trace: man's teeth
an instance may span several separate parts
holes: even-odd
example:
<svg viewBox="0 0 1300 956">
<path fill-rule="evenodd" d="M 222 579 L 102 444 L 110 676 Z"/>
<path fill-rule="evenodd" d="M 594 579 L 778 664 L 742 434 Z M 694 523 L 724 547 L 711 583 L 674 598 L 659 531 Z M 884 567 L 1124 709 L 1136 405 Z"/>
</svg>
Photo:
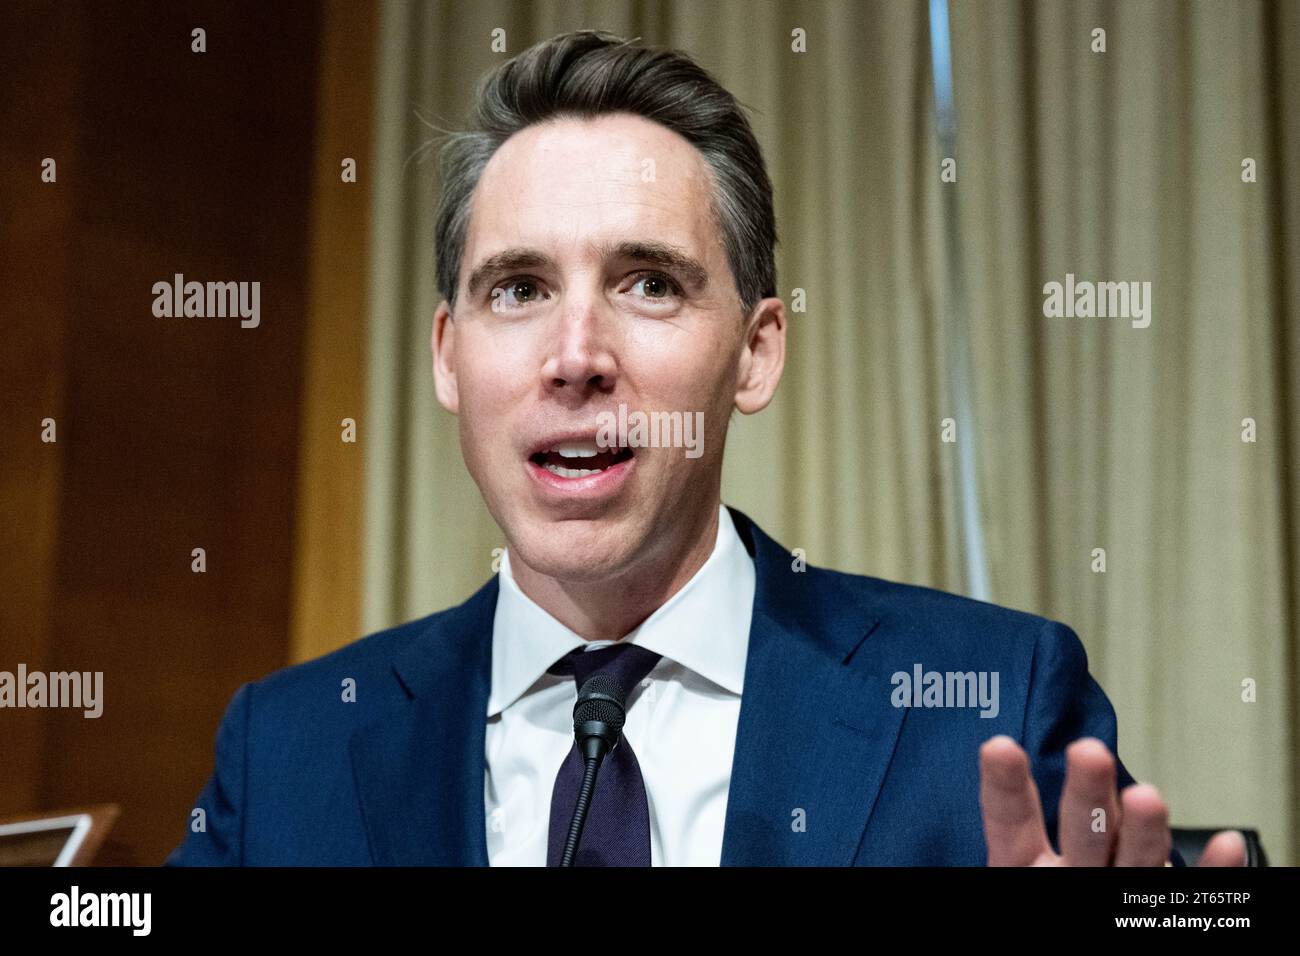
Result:
<svg viewBox="0 0 1300 956">
<path fill-rule="evenodd" d="M 592 443 L 582 443 L 554 447 L 548 451 L 561 457 L 575 462 L 595 458 L 600 450 Z M 604 469 L 596 469 L 577 467 L 572 468 L 552 463 L 546 463 L 542 466 L 552 473 L 565 478 L 580 478 L 598 473 Z"/>
<path fill-rule="evenodd" d="M 599 473 L 626 460 L 631 454 L 623 449 L 613 449 L 600 446 L 594 441 L 579 441 L 555 446 L 532 456 L 533 463 L 562 478 L 582 478 Z"/>
<path fill-rule="evenodd" d="M 542 466 L 552 473 L 565 478 L 579 478 L 599 473 L 602 469 L 591 469 L 569 468 L 549 463 L 547 463 Z"/>
<path fill-rule="evenodd" d="M 551 450 L 562 456 L 568 458 L 588 458 L 595 457 L 598 452 L 595 446 L 583 445 L 571 445 L 567 446 L 560 446 Z"/>
</svg>

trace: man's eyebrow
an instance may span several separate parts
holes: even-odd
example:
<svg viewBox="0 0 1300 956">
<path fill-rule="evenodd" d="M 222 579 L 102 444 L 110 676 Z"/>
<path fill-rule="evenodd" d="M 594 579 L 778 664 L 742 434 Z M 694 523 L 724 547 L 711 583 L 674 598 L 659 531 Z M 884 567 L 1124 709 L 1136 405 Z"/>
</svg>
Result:
<svg viewBox="0 0 1300 956">
<path fill-rule="evenodd" d="M 551 265 L 552 261 L 550 257 L 537 250 L 525 248 L 510 248 L 489 256 L 472 270 L 467 287 L 470 298 L 476 298 L 478 292 L 491 277 L 499 273 L 521 269 L 537 268 Z"/>
<path fill-rule="evenodd" d="M 698 290 L 703 290 L 708 284 L 709 277 L 707 269 L 696 259 L 679 247 L 657 241 L 625 241 L 604 248 L 606 257 L 647 262 L 678 273 L 686 284 Z"/>
<path fill-rule="evenodd" d="M 686 285 L 700 291 L 708 286 L 708 270 L 695 258 L 679 247 L 655 240 L 631 240 L 603 246 L 598 249 L 602 260 L 619 259 L 650 263 L 678 273 Z M 472 269 L 467 286 L 469 296 L 475 299 L 484 285 L 495 275 L 516 270 L 549 267 L 554 264 L 552 258 L 537 249 L 515 247 L 490 255 Z"/>
</svg>

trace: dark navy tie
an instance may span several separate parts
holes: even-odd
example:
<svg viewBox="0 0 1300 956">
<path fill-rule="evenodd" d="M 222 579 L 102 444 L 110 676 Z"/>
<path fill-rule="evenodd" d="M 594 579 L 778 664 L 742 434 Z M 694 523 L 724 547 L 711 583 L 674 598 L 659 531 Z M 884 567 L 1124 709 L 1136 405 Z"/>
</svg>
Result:
<svg viewBox="0 0 1300 956">
<path fill-rule="evenodd" d="M 575 866 L 651 866 L 649 811 L 643 775 L 625 736 L 601 763 L 575 859 Z M 577 690 L 594 674 L 599 673 L 615 678 L 628 696 L 656 665 L 661 655 L 634 644 L 615 644 L 592 651 L 580 647 L 566 654 L 547 671 L 552 674 L 573 674 Z M 558 772 L 553 789 L 549 823 L 547 866 L 559 866 L 583 775 L 583 762 L 575 744 L 570 750 Z"/>
</svg>

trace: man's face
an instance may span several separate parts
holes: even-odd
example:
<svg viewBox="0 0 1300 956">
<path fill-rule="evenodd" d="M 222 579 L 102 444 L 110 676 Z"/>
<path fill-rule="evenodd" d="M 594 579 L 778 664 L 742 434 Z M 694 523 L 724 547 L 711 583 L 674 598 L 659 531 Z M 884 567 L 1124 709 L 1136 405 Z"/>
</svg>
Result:
<svg viewBox="0 0 1300 956">
<path fill-rule="evenodd" d="M 488 163 L 474 194 L 453 318 L 440 305 L 432 340 L 439 401 L 458 416 L 463 457 L 518 562 L 558 580 L 591 581 L 620 576 L 697 536 L 717 506 L 725 436 L 731 410 L 755 411 L 768 401 L 781 370 L 756 359 L 751 341 L 758 314 L 779 311 L 779 300 L 767 300 L 751 317 L 744 314 L 714 216 L 707 163 L 685 139 L 660 125 L 627 113 L 588 119 L 562 119 L 526 128 L 509 139 Z M 621 404 L 634 424 L 634 413 L 674 412 L 693 428 L 702 421 L 697 450 L 675 447 L 605 448 L 599 441 L 602 415 L 617 416 Z"/>
</svg>

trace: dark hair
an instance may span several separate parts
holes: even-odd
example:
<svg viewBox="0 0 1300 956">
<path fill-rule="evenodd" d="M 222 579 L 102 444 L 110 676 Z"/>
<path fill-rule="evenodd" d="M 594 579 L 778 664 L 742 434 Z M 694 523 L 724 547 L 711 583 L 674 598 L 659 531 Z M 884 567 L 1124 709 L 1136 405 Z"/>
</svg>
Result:
<svg viewBox="0 0 1300 956">
<path fill-rule="evenodd" d="M 746 313 L 762 298 L 776 295 L 774 248 L 777 240 L 771 185 L 757 141 L 737 99 L 686 54 L 674 50 L 633 46 L 632 42 L 600 31 L 585 30 L 563 34 L 533 46 L 493 70 L 480 82 L 470 130 L 451 133 L 441 152 L 442 191 L 437 211 L 435 238 L 437 284 L 442 297 L 454 306 L 474 190 L 491 156 L 512 135 L 530 125 L 565 116 L 588 117 L 627 111 L 658 123 L 680 134 L 703 155 L 714 181 L 713 212 Z"/>
</svg>

